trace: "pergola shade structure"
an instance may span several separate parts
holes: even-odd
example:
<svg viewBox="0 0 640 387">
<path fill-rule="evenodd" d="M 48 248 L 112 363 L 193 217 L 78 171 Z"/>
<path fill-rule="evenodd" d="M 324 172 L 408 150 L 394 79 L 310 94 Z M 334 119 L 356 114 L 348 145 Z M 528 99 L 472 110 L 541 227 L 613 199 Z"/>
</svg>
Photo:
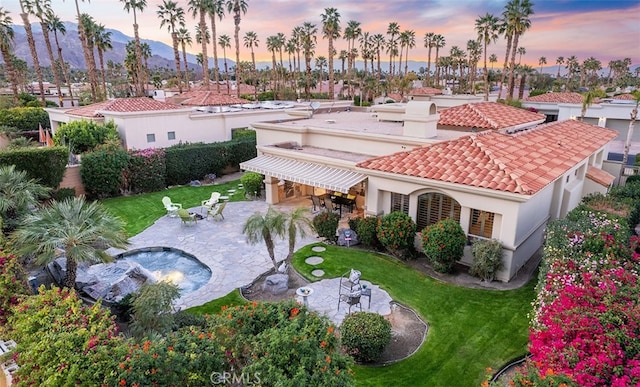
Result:
<svg viewBox="0 0 640 387">
<path fill-rule="evenodd" d="M 361 182 L 367 177 L 363 174 L 348 170 L 314 163 L 278 157 L 263 155 L 239 164 L 242 170 L 256 172 L 264 175 L 273 177 L 298 183 L 340 192 L 347 193 L 351 187 Z"/>
</svg>

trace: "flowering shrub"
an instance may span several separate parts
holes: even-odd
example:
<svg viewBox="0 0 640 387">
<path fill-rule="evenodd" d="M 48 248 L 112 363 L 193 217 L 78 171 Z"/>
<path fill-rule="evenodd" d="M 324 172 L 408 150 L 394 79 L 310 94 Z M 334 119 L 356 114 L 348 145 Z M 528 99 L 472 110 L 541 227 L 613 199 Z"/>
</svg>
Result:
<svg viewBox="0 0 640 387">
<path fill-rule="evenodd" d="M 379 220 L 375 217 L 368 217 L 364 218 L 361 218 L 357 225 L 356 231 L 361 242 L 365 245 L 376 249 L 380 248 L 380 242 L 377 237 L 376 230 L 377 225 Z"/>
<path fill-rule="evenodd" d="M 424 253 L 429 259 L 435 271 L 446 273 L 452 271 L 454 263 L 461 258 L 464 252 L 464 247 L 467 241 L 466 236 L 459 223 L 450 219 L 444 219 L 422 230 L 421 234 L 423 249 Z"/>
<path fill-rule="evenodd" d="M 319 236 L 324 238 L 330 242 L 336 242 L 337 238 L 336 233 L 340 218 L 339 215 L 328 211 L 322 211 L 317 215 L 313 218 L 312 222 L 315 229 Z"/>
<path fill-rule="evenodd" d="M 378 239 L 385 249 L 395 255 L 400 255 L 408 249 L 412 247 L 415 239 L 416 225 L 412 218 L 403 212 L 398 211 L 394 211 L 379 219 L 376 230 Z"/>
<path fill-rule="evenodd" d="M 123 180 L 123 191 L 131 192 L 135 194 L 139 193 L 160 191 L 166 187 L 166 162 L 165 151 L 162 149 L 149 149 L 129 151 L 129 158 L 127 167 L 123 172 L 124 176 Z"/>
<path fill-rule="evenodd" d="M 348 353 L 352 355 L 356 361 L 363 362 L 373 362 L 380 358 L 391 339 L 391 324 L 381 315 L 376 313 L 362 312 L 357 312 L 348 315 L 344 320 L 340 328 L 342 343 Z"/>
<path fill-rule="evenodd" d="M 12 308 L 18 304 L 22 297 L 31 293 L 26 280 L 26 273 L 16 257 L 12 255 L 0 252 L 0 330 L 5 329 L 7 321 L 13 312 Z"/>
</svg>

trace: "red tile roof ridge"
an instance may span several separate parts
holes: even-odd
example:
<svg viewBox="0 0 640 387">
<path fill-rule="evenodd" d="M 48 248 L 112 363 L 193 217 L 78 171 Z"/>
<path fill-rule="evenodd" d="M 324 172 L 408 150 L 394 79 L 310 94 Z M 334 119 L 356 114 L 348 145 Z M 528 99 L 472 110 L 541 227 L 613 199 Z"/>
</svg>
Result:
<svg viewBox="0 0 640 387">
<path fill-rule="evenodd" d="M 485 113 L 478 108 L 479 104 L 478 105 L 474 104 L 468 104 L 471 109 L 483 119 L 489 123 L 493 128 L 499 128 L 499 124 Z M 489 106 L 487 105 L 481 105 L 484 106 Z"/>
</svg>

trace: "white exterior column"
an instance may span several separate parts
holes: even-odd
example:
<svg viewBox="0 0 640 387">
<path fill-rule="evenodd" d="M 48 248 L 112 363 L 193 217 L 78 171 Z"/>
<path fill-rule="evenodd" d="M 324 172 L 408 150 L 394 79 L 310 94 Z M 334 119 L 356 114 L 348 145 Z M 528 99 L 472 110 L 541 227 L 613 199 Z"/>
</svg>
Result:
<svg viewBox="0 0 640 387">
<path fill-rule="evenodd" d="M 265 184 L 265 194 L 266 198 L 265 199 L 267 204 L 279 204 L 279 188 L 278 183 L 280 179 L 269 176 L 265 176 L 264 182 Z"/>
</svg>

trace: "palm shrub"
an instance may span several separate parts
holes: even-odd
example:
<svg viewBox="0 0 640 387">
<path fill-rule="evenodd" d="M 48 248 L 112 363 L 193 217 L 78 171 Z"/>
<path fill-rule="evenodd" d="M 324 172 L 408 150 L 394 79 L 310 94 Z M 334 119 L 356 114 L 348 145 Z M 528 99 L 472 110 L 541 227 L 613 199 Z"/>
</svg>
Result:
<svg viewBox="0 0 640 387">
<path fill-rule="evenodd" d="M 352 355 L 357 362 L 375 362 L 380 358 L 391 339 L 391 325 L 381 314 L 366 312 L 357 312 L 348 315 L 344 320 L 340 328 L 342 345 L 345 347 L 347 353 Z"/>
<path fill-rule="evenodd" d="M 357 224 L 356 231 L 361 242 L 365 245 L 375 249 L 379 249 L 381 244 L 377 237 L 376 229 L 379 221 L 378 217 L 368 217 L 366 218 L 362 218 Z"/>
<path fill-rule="evenodd" d="M 425 228 L 421 233 L 423 251 L 430 261 L 434 269 L 439 272 L 446 273 L 451 272 L 455 263 L 462 257 L 467 240 L 466 236 L 459 223 L 450 219 L 445 219 Z"/>
<path fill-rule="evenodd" d="M 313 219 L 313 224 L 314 228 L 319 236 L 326 239 L 328 241 L 334 243 L 337 241 L 336 231 L 338 227 L 340 216 L 332 212 L 327 211 L 323 211 L 316 215 Z"/>
<path fill-rule="evenodd" d="M 0 217 L 2 221 L 2 227 L 3 231 L 8 232 L 12 231 L 17 225 L 22 217 L 29 213 L 29 208 L 37 204 L 39 200 L 46 197 L 50 190 L 33 179 L 29 179 L 27 173 L 24 171 L 16 169 L 12 164 L 8 166 L 0 166 Z"/>
<path fill-rule="evenodd" d="M 470 270 L 470 274 L 489 282 L 493 280 L 497 271 L 501 269 L 503 265 L 502 259 L 503 255 L 502 245 L 500 241 L 494 239 L 490 240 L 478 239 L 472 244 L 471 251 L 474 258 Z"/>
<path fill-rule="evenodd" d="M 263 178 L 261 174 L 254 172 L 247 172 L 240 179 L 246 193 L 253 193 L 257 196 L 259 196 L 262 190 Z"/>
<path fill-rule="evenodd" d="M 394 211 L 379 219 L 376 230 L 378 239 L 384 248 L 394 255 L 399 256 L 407 252 L 413 245 L 415 237 L 416 225 L 412 218 L 408 215 L 399 211 Z"/>
</svg>

